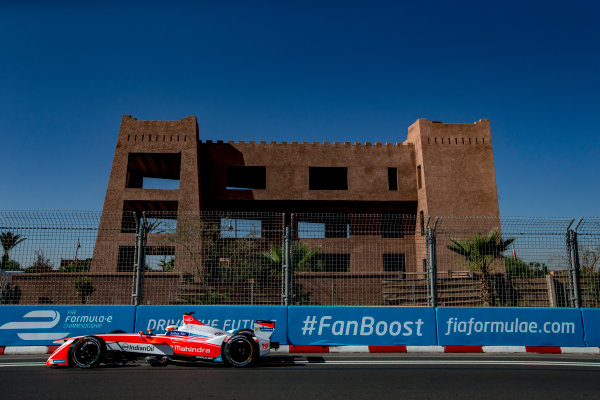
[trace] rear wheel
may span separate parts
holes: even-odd
[[[235,335],[228,340],[223,349],[223,359],[226,364],[236,367],[248,367],[253,365],[258,357],[258,349],[254,340],[246,335]]]
[[[94,336],[87,336],[78,340],[70,346],[69,356],[74,365],[80,368],[90,368],[95,367],[101,363],[106,352],[106,347],[103,340]]]

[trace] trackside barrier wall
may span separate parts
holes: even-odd
[[[0,306],[0,346],[44,346],[53,345],[53,341],[67,337],[98,333],[107,333],[114,330],[122,330],[126,332],[131,332],[134,326],[136,310],[134,306],[72,306],[50,305],[24,306]]]
[[[114,330],[130,332],[152,329],[157,333],[163,333],[167,324],[179,324],[184,312],[194,311],[197,319],[204,323],[226,330],[252,328],[253,321],[259,319],[276,320],[276,328],[272,340],[282,344],[303,345],[371,345],[380,346],[397,345],[420,346],[531,346],[600,347],[600,309],[541,309],[489,308],[365,307],[195,306],[62,306],[47,305],[27,306],[4,306],[0,307],[0,346],[49,346],[56,339],[87,334],[107,333]]]
[[[583,308],[581,311],[583,322],[584,329],[585,341],[586,346],[591,347],[600,347],[600,310],[594,309]]]
[[[455,308],[436,308],[438,344],[442,346],[556,346],[569,347],[585,347],[584,336],[584,327],[580,309],[551,309],[531,308],[527,309],[513,308]]]
[[[287,335],[287,307],[277,306],[254,307],[248,306],[138,306],[135,323],[135,332],[151,329],[156,333],[164,333],[167,325],[180,325],[183,313],[193,310],[195,318],[200,322],[223,330],[253,329],[254,320],[275,320],[275,330],[270,340],[285,344]]]
[[[301,345],[436,345],[435,309],[419,307],[288,307],[288,344]]]

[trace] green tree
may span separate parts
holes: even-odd
[[[6,266],[9,260],[9,251],[22,242],[27,239],[18,234],[14,234],[8,230],[7,232],[0,232],[0,242],[3,248],[4,252],[1,261],[0,265],[0,269],[5,269]]]
[[[174,266],[175,260],[172,256],[167,262],[166,257],[164,259],[159,261],[158,266],[159,267],[161,268],[163,272],[173,272],[174,270]]]
[[[95,289],[93,285],[92,279],[88,277],[79,277],[74,281],[73,285],[76,293],[80,298],[82,304],[86,304],[88,302],[89,298],[93,293]]]
[[[256,267],[260,249],[260,243],[255,239],[261,235],[256,232],[248,232],[246,237],[229,237],[225,235],[219,220],[205,219],[201,216],[192,217],[178,221],[175,231],[167,235],[163,235],[161,245],[170,246],[174,244],[179,246],[180,250],[177,263],[181,266],[183,276],[188,276],[187,284],[200,284],[204,294],[178,300],[191,304],[195,301],[199,304],[217,304],[222,303],[233,294],[240,285],[246,285],[250,279],[256,279],[259,272]]]
[[[8,260],[4,265],[4,270],[7,271],[20,271],[21,269],[20,263],[14,260]]]
[[[66,266],[61,266],[59,269],[60,272],[88,272],[89,270],[89,264],[81,263],[72,263]]]
[[[291,269],[292,273],[305,272],[323,272],[322,263],[315,262],[314,258],[320,251],[321,247],[310,247],[309,245],[295,241],[292,246],[291,257]],[[282,274],[282,265],[284,260],[284,256],[282,248],[274,245],[272,245],[269,252],[264,252],[259,255],[260,264],[263,271],[263,276],[267,276],[271,279],[280,278]],[[303,290],[302,286],[297,279],[293,279],[291,290],[295,305],[308,304],[309,300],[308,294]]]
[[[595,249],[588,245],[587,249],[580,250],[581,268],[582,271],[587,274],[592,274],[596,272],[599,259],[600,261],[600,246]]]
[[[548,269],[546,264],[537,262],[531,262],[527,263],[519,258],[515,259],[509,258],[505,258],[504,263],[506,272],[509,277],[542,277],[548,274]]]
[[[295,272],[321,272],[321,265],[313,262],[315,255],[319,253],[321,249],[320,247],[311,247],[303,243],[295,241],[293,242],[291,255],[292,269]],[[273,244],[269,252],[264,252],[260,254],[261,259],[265,261],[268,266],[279,272],[284,259],[282,248]]]
[[[503,240],[498,228],[495,228],[486,235],[476,234],[470,239],[451,239],[452,244],[446,246],[448,249],[463,256],[467,265],[475,271],[480,273],[480,296],[482,305],[487,307],[494,306],[495,302],[494,295],[489,268],[492,262],[496,259],[503,257],[503,254],[507,249],[515,240],[515,238]]]

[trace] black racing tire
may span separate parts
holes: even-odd
[[[252,338],[253,336],[254,338],[254,334],[253,330],[249,329],[241,329],[239,330],[234,332],[234,335],[246,335]]]
[[[231,366],[239,368],[250,367],[254,365],[259,356],[259,350],[255,341],[247,335],[243,334],[233,336],[224,344],[222,352],[222,357],[225,364]]]
[[[86,369],[98,366],[103,360],[106,354],[106,344],[102,339],[95,336],[86,336],[74,342],[69,349],[69,360],[74,366]]]

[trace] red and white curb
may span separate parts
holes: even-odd
[[[271,350],[271,354],[308,353],[535,353],[558,354],[600,354],[600,347],[569,347],[547,346],[406,346],[402,345],[392,346],[325,346],[303,345],[282,345],[276,350]],[[52,354],[59,346],[0,346],[0,355],[31,355]]]

